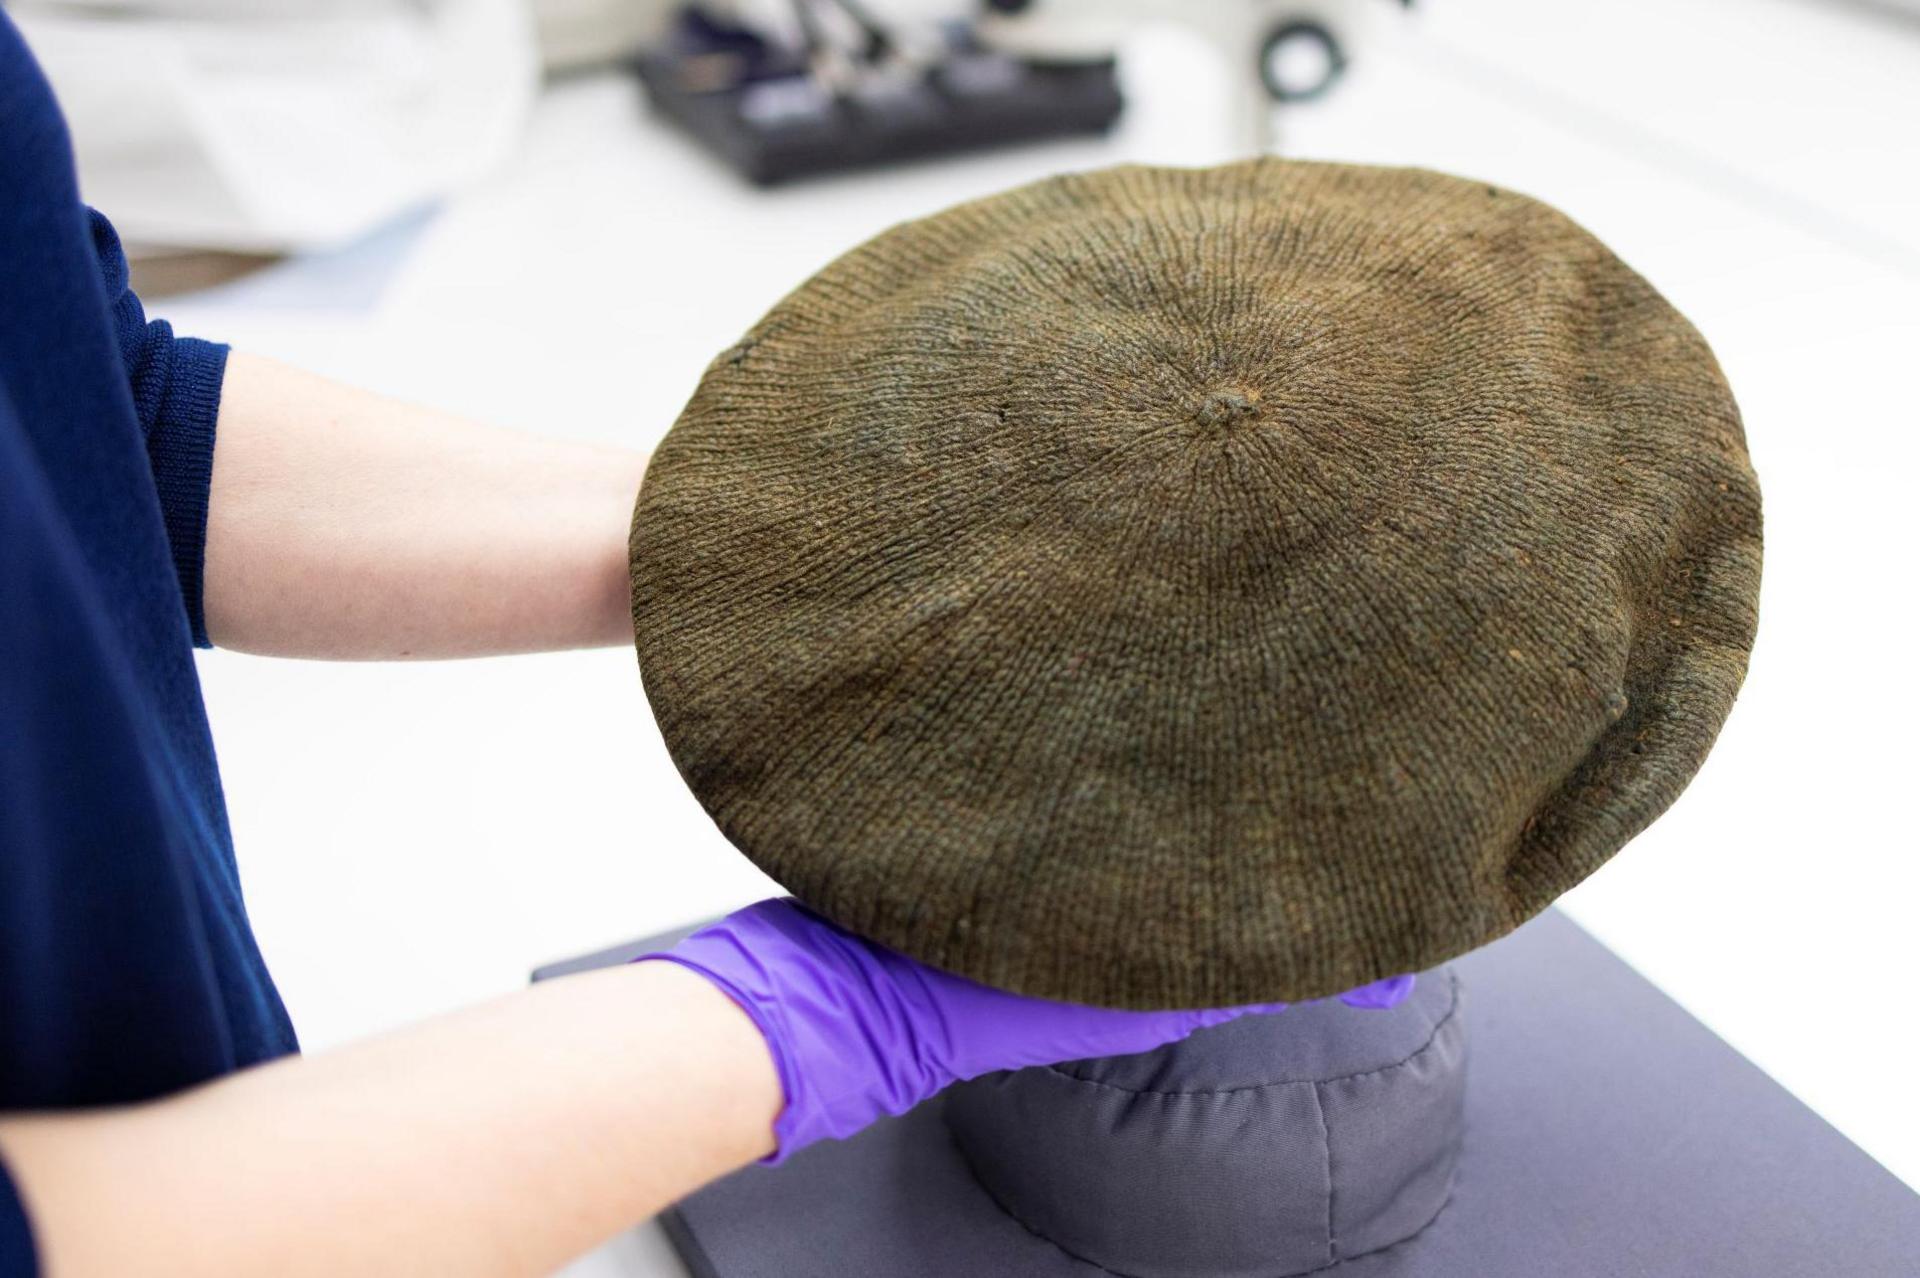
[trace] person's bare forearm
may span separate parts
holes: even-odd
[[[218,646],[274,655],[348,659],[456,657],[619,644],[629,637],[625,532],[646,463],[642,453],[539,437],[475,423],[346,386],[238,351],[230,357],[218,417],[205,558],[205,610],[209,635]]]
[[[782,1092],[763,1038],[746,1015],[701,977],[671,964],[648,963],[565,979],[365,1044],[261,1067],[150,1105],[55,1116],[0,1116],[0,1150],[26,1201],[49,1278],[101,1275],[224,1275],[541,1274],[704,1183],[771,1151]]]

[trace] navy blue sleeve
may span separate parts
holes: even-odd
[[[125,260],[110,229],[81,205],[68,132],[46,82],[0,2],[0,1113],[70,1109],[148,1101],[298,1049],[297,1039],[251,933],[190,641],[204,638],[200,585],[213,440],[225,352],[149,323],[127,286]],[[0,1278],[29,1278],[35,1271],[33,1238],[15,1186],[0,1169]]]
[[[147,321],[140,299],[130,290],[126,258],[111,224],[99,212],[90,210],[92,236],[114,322],[116,334],[153,473],[174,562],[195,645],[208,648],[203,602],[203,574],[206,528],[216,421],[229,347],[196,339],[176,337],[166,320]]]
[[[0,1163],[0,1278],[36,1278],[38,1268],[30,1225],[4,1163]]]

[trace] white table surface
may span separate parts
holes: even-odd
[[[1571,914],[1910,1184],[1920,1185],[1920,1112],[1912,1060],[1920,1035],[1907,1004],[1920,921],[1912,597],[1920,426],[1920,26],[1809,0],[1627,0],[1583,7],[1501,0],[1438,0],[1363,55],[1337,94],[1287,117],[1284,150],[1300,155],[1423,164],[1493,179],[1558,202],[1615,246],[1690,315],[1714,344],[1741,399],[1768,506],[1763,624],[1747,688],[1712,758],[1673,811],[1565,902]],[[608,652],[440,665],[319,666],[209,653],[201,664],[256,928],[308,1046],[316,1049],[516,987],[534,965],[739,905],[771,889],[713,830],[670,766],[643,702],[631,654]],[[361,244],[159,307],[182,328],[391,392],[532,430],[648,446],[668,427],[704,365],[782,294],[836,254],[895,221],[1052,172],[1130,159],[1199,164],[1228,157],[1222,72],[1206,49],[1171,29],[1144,32],[1127,53],[1133,111],[1113,140],[1059,144],[756,194],[641,112],[635,88],[615,75],[570,82],[548,92],[513,163],[431,213]],[[644,1227],[568,1271],[575,1276],[680,1272],[657,1231]]]

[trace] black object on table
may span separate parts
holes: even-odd
[[[688,5],[663,40],[638,55],[633,63],[654,109],[758,186],[769,186],[801,178],[1057,137],[1104,134],[1116,123],[1124,106],[1113,59],[1056,64],[1016,59],[981,47],[963,23],[941,28],[942,54],[916,66],[896,55],[891,45],[870,39],[864,51],[841,51],[839,75],[829,74],[820,50],[794,47],[753,28],[720,21],[696,5]]]

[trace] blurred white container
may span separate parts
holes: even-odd
[[[85,199],[109,212],[126,239],[153,245],[264,251],[316,250],[346,242],[491,170],[509,153],[526,119],[539,74],[531,20],[520,0],[87,0],[81,3],[23,0],[10,10],[45,69],[70,121]]]
[[[679,7],[679,0],[532,0],[542,62],[549,70],[564,71],[612,63],[627,57],[655,37],[664,26],[669,15]]]
[[[565,71],[622,61],[659,35],[687,0],[532,0],[543,62],[550,70]],[[900,27],[907,35],[941,21],[973,16],[978,8],[974,0],[865,0],[863,8],[881,22]],[[720,17],[740,21],[784,39],[798,40],[799,32],[791,0],[701,0],[701,7]]]

